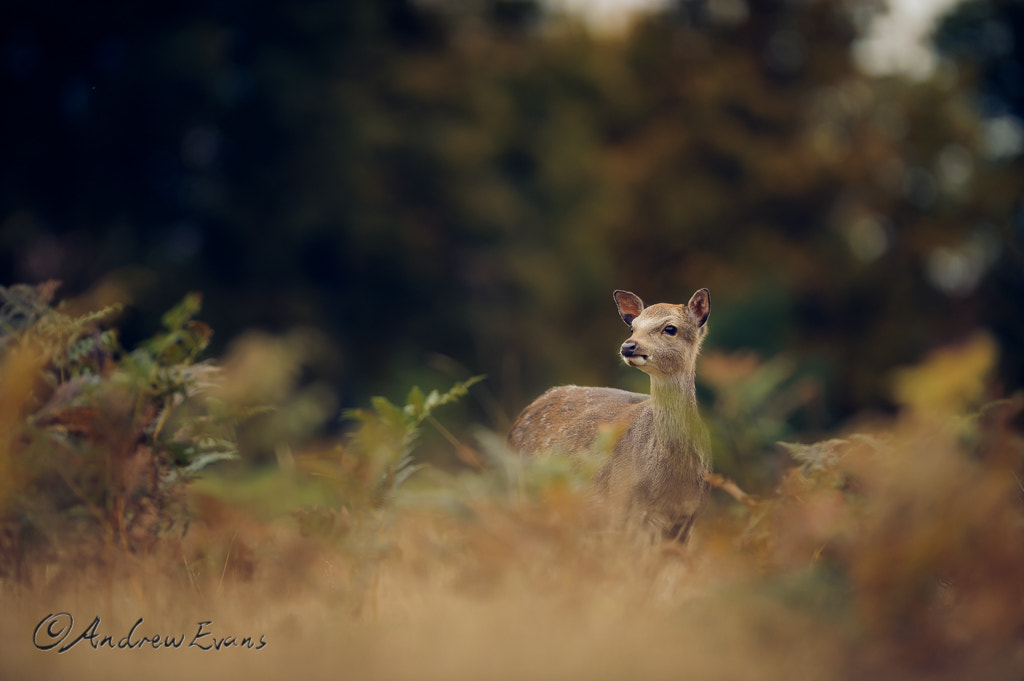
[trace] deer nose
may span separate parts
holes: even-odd
[[[622,344],[620,352],[623,357],[633,357],[636,353],[638,346],[637,342],[633,340],[627,340]]]

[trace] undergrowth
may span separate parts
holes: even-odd
[[[519,458],[506,450],[503,436],[484,430],[460,439],[436,420],[436,410],[468,395],[477,377],[443,392],[412,389],[403,405],[376,397],[368,409],[347,413],[351,431],[341,439],[282,450],[277,467],[249,477],[211,474],[186,486],[197,467],[233,453],[231,429],[245,410],[220,396],[234,394],[210,364],[195,362],[210,332],[192,319],[199,303],[191,297],[165,318],[165,331],[130,353],[102,325],[109,312],[60,318],[45,289],[5,289],[36,315],[5,308],[0,406],[5,526],[4,566],[0,598],[10,597],[21,577],[31,576],[46,589],[22,591],[18,607],[0,622],[1,661],[26,679],[52,660],[7,644],[54,606],[53,592],[132,624],[140,611],[173,622],[215,617],[238,628],[258,626],[272,644],[245,674],[265,679],[300,670],[309,677],[424,678],[808,678],[1017,679],[1024,673],[1024,443],[1017,427],[1024,403],[1020,395],[1001,399],[993,386],[996,348],[983,333],[893,377],[899,417],[864,423],[821,441],[776,444],[788,464],[770,484],[747,493],[729,478],[711,476],[718,493],[688,546],[644,544],[609,522],[588,483],[601,459]],[[741,371],[731,371],[728,358],[719,360],[718,403],[751,416],[733,442],[750,458],[774,427],[764,422],[772,396],[742,382],[765,379],[746,357]],[[97,585],[96,575],[58,585],[37,567],[69,559],[62,548],[70,527],[102,540],[91,545],[124,552],[102,562],[102,598],[83,597]],[[134,667],[113,656],[92,658],[97,679],[121,676],[211,674],[208,662],[177,654],[166,669],[140,653]],[[423,466],[415,450],[423,428],[439,428],[465,465],[456,471]],[[27,552],[25,542],[33,536],[50,551]],[[754,396],[738,407],[728,390]]]
[[[0,288],[0,575],[24,576],[25,558],[66,561],[96,556],[102,545],[134,552],[149,548],[162,537],[184,529],[183,486],[206,465],[237,456],[233,432],[239,414],[207,393],[217,376],[214,365],[197,360],[213,334],[207,325],[192,318],[199,312],[201,297],[192,293],[162,317],[164,329],[129,352],[120,345],[116,332],[103,326],[119,312],[119,305],[83,314],[69,314],[66,305],[52,305],[57,282]]]

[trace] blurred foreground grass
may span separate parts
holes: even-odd
[[[250,339],[217,371],[154,404],[168,412],[159,430],[145,409],[131,411],[131,456],[115,457],[99,429],[104,401],[70,421],[37,416],[74,379],[101,385],[81,401],[117,388],[145,407],[164,394],[118,376],[133,354],[114,349],[90,369],[76,359],[49,389],[35,380],[54,369],[54,359],[30,353],[38,318],[10,331],[2,361],[2,396],[4,491],[4,573],[0,580],[0,679],[184,678],[577,679],[663,678],[852,679],[1019,679],[1024,673],[1024,556],[1021,473],[1024,445],[1016,427],[1023,399],[993,394],[996,349],[983,333],[894,376],[894,393],[903,405],[899,418],[867,423],[819,442],[785,444],[788,466],[755,496],[717,494],[690,547],[647,546],[613,530],[588,492],[589,463],[511,457],[496,434],[481,430],[472,441],[449,434],[463,465],[456,470],[418,469],[412,446],[437,409],[467,393],[466,383],[448,393],[413,391],[403,406],[379,399],[355,417],[356,430],[344,440],[280,448],[273,470],[210,470],[204,479],[179,485],[184,504],[156,504],[164,521],[148,528],[147,541],[132,541],[129,518],[161,485],[116,475],[118,463],[149,451],[157,480],[167,481],[201,454],[172,458],[203,424],[218,422],[226,448],[234,421],[249,413],[258,373],[273,375],[279,387],[260,392],[286,405],[293,396],[279,341]],[[97,633],[119,642],[142,617],[131,641],[154,635],[184,637],[182,649],[93,649],[87,639],[64,653],[36,649],[56,642],[62,627],[36,629],[49,613],[75,617],[68,643],[98,617]],[[263,640],[263,648],[189,649],[202,621],[210,637]],[[741,414],[727,390],[730,375],[764,375],[756,366],[730,372],[729,359],[717,359],[717,404]],[[41,457],[42,443],[63,447],[62,476],[48,473],[49,458],[26,468],[24,457]],[[193,366],[194,355],[150,353],[157,367]],[[75,497],[78,478],[120,483],[94,484],[92,496]],[[183,319],[169,319],[168,330],[189,328]],[[103,511],[77,519],[81,506]],[[716,412],[717,427],[727,432],[728,420]]]

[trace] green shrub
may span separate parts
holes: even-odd
[[[0,474],[0,574],[22,571],[27,553],[38,551],[49,557],[75,555],[83,546],[107,545],[135,551],[149,547],[160,537],[186,526],[181,492],[185,483],[209,463],[236,457],[234,426],[237,417],[228,406],[208,393],[217,380],[217,370],[212,364],[197,361],[213,334],[208,325],[194,319],[201,306],[200,294],[191,294],[163,316],[163,330],[130,352],[121,347],[116,330],[103,327],[120,310],[118,305],[83,314],[71,314],[67,304],[52,305],[58,283],[48,282],[37,286],[17,285],[0,289]]]

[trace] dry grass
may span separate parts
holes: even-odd
[[[76,544],[76,551],[19,549],[21,570],[0,579],[0,679],[236,678],[481,679],[1018,679],[1024,676],[1024,554],[1021,474],[1024,446],[1015,425],[1023,400],[986,401],[995,348],[982,337],[958,350],[940,354],[897,379],[904,410],[900,419],[819,443],[789,446],[793,464],[770,491],[738,501],[719,491],[689,546],[649,545],[609,523],[588,491],[585,470],[554,459],[518,460],[483,437],[470,457],[480,468],[455,475],[424,470],[401,486],[416,428],[446,396],[412,393],[409,410],[377,401],[375,413],[362,413],[359,437],[282,457],[281,469],[260,479],[259,494],[245,494],[253,479],[209,480],[188,490],[192,524],[185,536],[166,534],[156,543],[131,547],[102,532],[90,544],[69,530],[46,538],[50,549]],[[107,634],[115,646],[142,617],[131,641],[155,635],[183,638],[182,649],[94,649],[86,639],[63,653],[47,649],[46,627],[36,628],[51,613],[71,613],[75,622],[65,646],[99,617],[96,644]],[[250,637],[255,648],[189,649],[202,621],[212,637]],[[15,424],[25,417],[26,402],[0,388],[0,423]],[[16,464],[20,441],[7,437],[1,463]],[[21,377],[8,354],[5,377]]]
[[[787,607],[760,591],[757,578],[722,537],[710,538],[687,555],[671,549],[641,549],[621,536],[571,536],[582,527],[564,510],[482,508],[471,522],[424,511],[401,513],[389,527],[354,542],[370,544],[362,554],[299,536],[294,528],[235,525],[190,539],[188,550],[218,554],[204,566],[223,570],[196,571],[192,578],[170,559],[120,559],[117,566],[40,574],[32,588],[5,584],[0,650],[4,678],[129,678],[141,673],[150,678],[214,677],[223,673],[254,678],[276,678],[300,670],[303,677],[468,679],[475,678],[674,678],[687,673],[707,678],[828,677],[840,664],[846,642],[835,624],[802,607]],[[36,624],[50,612],[72,612],[77,635],[99,614],[102,632],[122,638],[139,616],[146,619],[138,635],[195,633],[198,621],[211,620],[218,635],[264,635],[268,645],[260,651],[136,650],[92,650],[85,641],[64,654],[37,651],[30,639]]]
[[[722,495],[690,547],[647,546],[607,528],[582,491],[554,482],[530,497],[506,498],[450,479],[446,507],[412,493],[395,509],[353,515],[341,535],[303,536],[294,517],[267,521],[248,511],[207,498],[199,505],[203,517],[181,543],[168,542],[159,557],[114,556],[87,566],[37,566],[31,585],[3,583],[4,616],[0,619],[0,676],[13,679],[74,678],[277,678],[298,673],[305,678],[454,679],[618,679],[622,678],[821,679],[848,678],[1015,679],[1024,669],[1024,545],[1021,541],[1021,491],[1007,468],[965,455],[957,437],[902,423],[870,439],[850,438],[806,453],[774,495],[739,506]],[[72,612],[78,633],[98,614],[102,632],[122,638],[139,616],[146,619],[136,634],[192,635],[206,619],[215,635],[265,636],[263,650],[92,650],[85,641],[63,655],[34,649],[31,632],[46,614]],[[1020,442],[1006,430],[1001,444],[1020,456]]]

